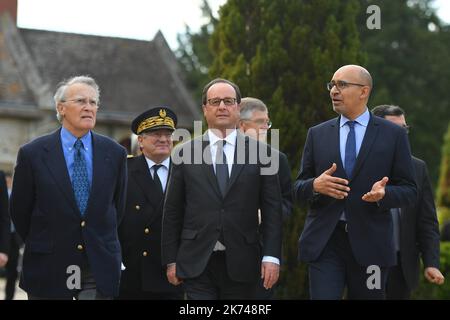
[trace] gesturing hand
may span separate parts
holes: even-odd
[[[384,198],[385,194],[385,187],[388,181],[388,177],[383,177],[383,179],[378,181],[374,183],[370,192],[364,194],[362,198],[362,200],[369,202],[375,202],[379,201]]]
[[[336,199],[342,199],[348,196],[350,189],[347,185],[348,185],[348,180],[332,176],[336,170],[337,166],[334,162],[331,167],[325,171],[318,177],[314,180],[313,185],[313,191],[332,197]]]

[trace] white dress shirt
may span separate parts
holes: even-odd
[[[223,139],[217,136],[213,131],[209,130],[208,129],[207,133],[210,143],[210,147],[211,157],[214,169],[214,171],[216,170],[215,166],[215,162],[217,149],[217,142],[223,140],[227,141],[223,148],[227,162],[228,166],[228,172],[230,177],[231,175],[232,167],[234,162],[234,158],[235,148],[237,136],[237,130],[235,129],[230,133]],[[269,256],[264,256],[262,262],[270,262],[275,263],[279,265],[280,263],[278,258]],[[227,248],[218,240],[214,248],[214,251],[222,251]]]
[[[154,178],[154,170],[153,166],[159,164],[163,166],[158,169],[157,174],[161,182],[163,190],[164,193],[166,189],[169,172],[170,162],[170,157],[166,158],[163,162],[159,163],[156,163],[152,160],[146,157],[145,158],[149,167],[152,178]]]

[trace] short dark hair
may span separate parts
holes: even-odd
[[[216,78],[204,86],[202,93],[202,104],[206,106],[207,100],[207,92],[211,86],[212,86],[217,83],[225,83],[230,85],[234,88],[236,95],[236,102],[239,104],[241,101],[241,95],[239,87],[234,83],[228,80],[221,78]]]
[[[398,106],[394,105],[380,105],[378,106],[377,106],[371,110],[374,115],[380,117],[384,118],[387,116],[398,116],[405,115],[405,113],[403,109]]]

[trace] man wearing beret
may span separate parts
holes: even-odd
[[[142,155],[128,159],[128,181],[126,211],[125,216],[119,230],[119,237],[122,245],[123,263],[125,267],[122,273],[119,299],[135,300],[146,299],[183,299],[182,287],[172,285],[168,281],[161,263],[161,230],[164,195],[171,166],[170,155],[173,146],[172,133],[176,128],[177,118],[173,111],[165,107],[157,107],[146,111],[134,119],[131,126],[132,132],[137,135],[138,143]]]

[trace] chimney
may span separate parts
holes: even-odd
[[[0,17],[4,12],[8,12],[15,23],[17,23],[17,0],[0,0]]]

